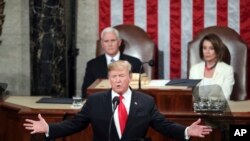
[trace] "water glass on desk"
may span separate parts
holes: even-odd
[[[81,96],[73,96],[72,98],[73,100],[72,107],[76,108],[80,108],[83,104],[83,101]]]

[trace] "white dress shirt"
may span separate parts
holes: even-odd
[[[129,116],[129,112],[131,100],[132,93],[130,89],[129,89],[123,94],[123,98],[122,101],[125,106],[128,116]],[[114,115],[114,120],[118,135],[121,140],[121,134],[119,121],[118,114],[118,108],[116,108]],[[112,99],[116,96],[120,97],[118,96],[121,96],[112,90]]]
[[[113,57],[108,55],[109,54],[105,54],[107,65],[109,65],[110,64],[112,59],[115,61],[118,61],[120,57],[120,52],[119,52],[114,56]]]

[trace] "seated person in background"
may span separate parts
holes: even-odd
[[[87,62],[86,70],[85,71],[85,75],[82,86],[82,97],[85,98],[87,97],[86,89],[97,79],[100,78],[104,78],[106,79],[108,74],[107,71],[107,67],[111,62],[112,61],[123,60],[127,60],[132,66],[132,72],[135,73],[139,73],[142,62],[137,58],[127,55],[123,54],[119,49],[120,45],[121,45],[121,41],[118,30],[112,27],[106,27],[101,33],[101,45],[105,53],[106,54],[104,54],[93,59]]]
[[[134,91],[128,86],[132,79],[131,66],[129,62],[120,60],[110,64],[108,70],[108,77],[111,89],[105,92],[90,95],[80,112],[70,119],[65,120],[59,123],[52,123],[48,124],[39,113],[38,118],[40,119],[37,121],[29,119],[26,119],[23,125],[26,129],[31,131],[31,134],[38,133],[46,133],[49,140],[50,139],[54,139],[60,137],[67,136],[85,129],[91,123],[93,134],[93,141],[127,141],[145,138],[149,127],[151,127],[164,135],[170,136],[179,140],[183,140],[188,139],[193,136],[203,138],[212,132],[211,126],[199,125],[201,118],[194,122],[188,127],[182,125],[169,120],[159,112],[156,106],[154,98],[147,94],[135,91]],[[116,99],[117,97],[119,101],[117,108],[114,110],[114,105],[112,105],[112,99]],[[114,116],[113,120],[110,120],[113,112],[114,112]]]
[[[217,84],[221,87],[226,99],[229,100],[232,92],[232,90],[234,83],[234,74],[232,66],[229,65],[221,61],[225,52],[226,47],[220,38],[216,35],[212,33],[205,36],[204,36],[199,45],[199,51],[200,57],[203,61],[191,67],[190,73],[189,75],[189,79],[202,79],[202,80],[198,85],[202,86],[207,85],[213,85]]]

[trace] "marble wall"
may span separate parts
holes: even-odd
[[[30,38],[31,62],[31,95],[47,95],[57,97],[68,97],[67,88],[67,75],[68,77],[67,68],[69,60],[69,50],[74,46],[70,47],[66,43],[69,36],[72,36],[69,29],[71,26],[71,22],[65,21],[72,16],[68,9],[75,6],[70,3],[64,3],[70,1],[58,0],[51,0],[47,1],[43,0],[40,1],[36,0],[30,0],[30,28],[31,34]],[[69,14],[69,17],[65,16]]]

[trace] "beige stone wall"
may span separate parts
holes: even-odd
[[[29,32],[29,10],[28,5],[29,0],[5,0],[5,5],[4,14],[6,15],[4,24],[3,25],[3,29],[1,37],[2,43],[0,46],[0,82],[4,82],[8,83],[8,90],[10,94],[26,95],[30,95],[30,67]]]
[[[86,62],[91,59],[95,57],[96,40],[98,39],[98,0],[78,0],[78,12],[77,20],[78,18],[77,25],[77,48],[79,48],[79,55],[77,58],[77,88],[76,93],[79,95],[81,92],[81,87],[83,80],[83,79],[85,72]]]
[[[30,59],[29,18],[29,0],[5,0],[5,4],[6,3],[4,12],[6,16],[2,34],[1,38],[2,42],[0,46],[0,82],[5,82],[9,84],[7,89],[10,94],[17,95],[30,95]],[[98,37],[98,0],[78,0],[77,15],[77,48],[79,48],[79,54],[77,58],[77,90],[75,91],[80,95],[83,78],[85,71],[86,62],[95,56],[95,49],[96,41]]]

